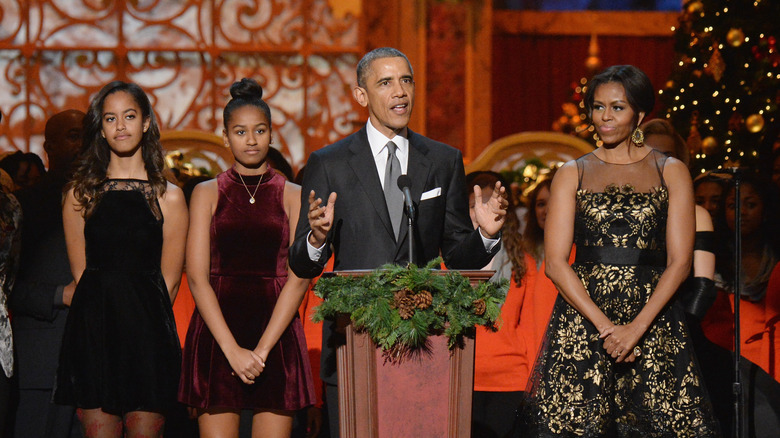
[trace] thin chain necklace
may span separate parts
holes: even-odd
[[[260,185],[260,183],[264,174],[260,174],[260,180],[259,180],[255,189],[254,192],[250,192],[248,188],[243,179],[242,175],[238,172],[236,171],[245,189],[250,196],[249,201],[250,205],[255,203],[255,197],[254,197]]]

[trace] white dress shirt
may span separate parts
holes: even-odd
[[[384,190],[384,176],[388,155],[386,146],[389,141],[393,141],[397,145],[396,154],[401,166],[401,173],[406,175],[408,167],[409,151],[408,130],[406,127],[401,133],[390,139],[376,129],[369,118],[367,125],[367,134],[369,145],[373,154],[376,168],[380,183]],[[320,261],[323,249],[327,242],[317,249],[310,243],[307,236],[306,242],[309,256],[312,261]],[[489,251],[498,243],[500,239],[490,239],[486,238],[480,233],[485,248]]]

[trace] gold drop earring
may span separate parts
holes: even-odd
[[[642,130],[637,126],[633,132],[631,136],[631,138],[632,142],[638,146],[643,146],[644,144],[644,134]]]

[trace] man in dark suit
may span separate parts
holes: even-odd
[[[398,174],[407,174],[411,181],[410,192],[416,211],[413,245],[415,263],[421,265],[441,254],[447,267],[453,269],[477,269],[486,265],[499,247],[498,235],[506,213],[506,202],[503,197],[504,189],[497,184],[492,197],[486,202],[478,202],[475,208],[479,227],[476,231],[471,224],[464,186],[464,168],[460,151],[415,133],[407,128],[414,103],[414,80],[411,65],[404,54],[392,48],[380,48],[366,54],[357,66],[357,83],[352,93],[358,103],[368,109],[369,120],[365,127],[344,139],[311,154],[307,163],[302,186],[302,211],[289,257],[290,267],[298,276],[312,278],[320,274],[327,260],[334,255],[334,270],[355,269],[373,269],[387,263],[405,264],[408,260],[409,235],[403,205],[403,196],[396,184]],[[336,332],[333,321],[323,325],[322,378],[326,385],[326,394],[332,437],[338,436],[337,390],[335,348],[344,336]],[[326,206],[316,196],[329,194]],[[475,190],[475,199],[483,199],[478,186]]]
[[[13,328],[15,348],[17,356],[18,394],[18,405],[15,416],[14,436],[20,438],[64,438],[80,434],[73,407],[52,404],[51,399],[68,306],[75,290],[66,250],[62,221],[62,195],[69,169],[81,146],[83,111],[69,110],[53,115],[47,122],[44,135],[44,148],[48,156],[49,171],[37,185],[15,192],[24,213],[20,267],[9,305],[13,314]]]

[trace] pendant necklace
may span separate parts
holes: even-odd
[[[256,187],[253,193],[249,191],[249,190],[243,179],[242,175],[240,173],[236,172],[241,180],[242,183],[245,189],[250,196],[249,201],[250,205],[255,203],[255,199],[254,195],[255,195],[259,187],[262,180],[262,176],[265,174],[261,174],[260,179],[258,182]]]

